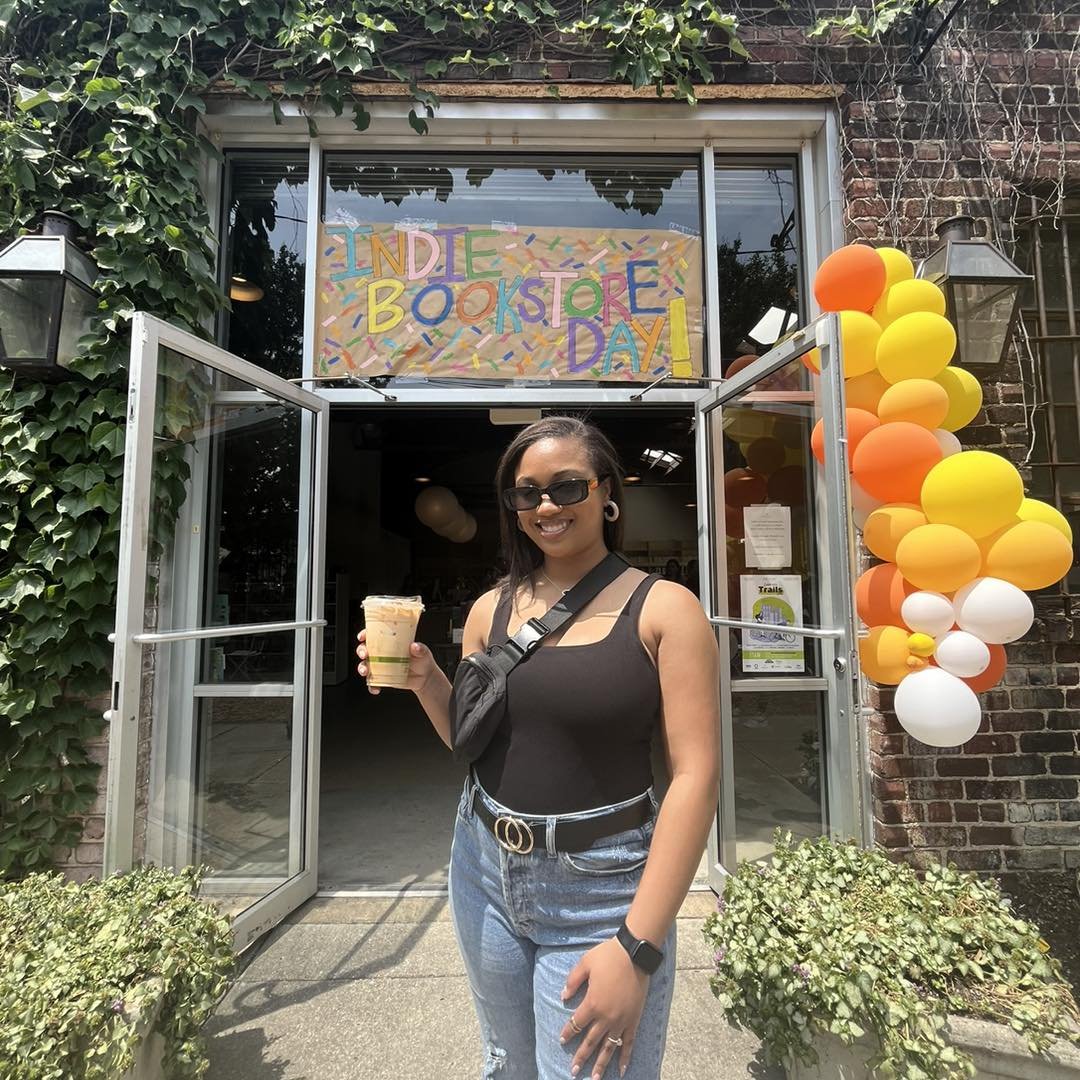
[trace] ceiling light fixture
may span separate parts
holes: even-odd
[[[682,463],[682,456],[670,451],[651,449],[645,449],[640,458],[651,468],[661,468],[665,474],[669,473]]]
[[[242,277],[234,275],[230,281],[230,299],[242,302],[255,302],[264,298],[264,289]]]

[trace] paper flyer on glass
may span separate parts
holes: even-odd
[[[802,625],[802,583],[799,575],[740,575],[741,619],[760,624],[760,629],[742,631],[742,669],[744,673],[801,673],[805,671],[804,637],[785,631],[784,627]]]

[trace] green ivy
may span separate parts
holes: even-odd
[[[199,1032],[225,988],[234,960],[229,921],[197,897],[200,877],[191,867],[177,874],[154,868],[75,885],[54,874],[33,874],[17,883],[0,884],[0,1060],[0,1073],[8,1080],[112,1080],[132,1065],[132,1055],[152,1015],[164,1040],[164,1074],[178,1079],[201,1076],[207,1064]]]
[[[868,1051],[872,1075],[910,1080],[953,1080],[975,1074],[970,1058],[948,1044],[943,1032],[947,1014],[960,1014],[1007,1024],[1026,1036],[1033,1054],[1047,1048],[1055,1037],[1080,1044],[1080,1011],[1036,927],[1014,916],[995,883],[949,867],[932,866],[922,879],[910,865],[892,862],[883,852],[821,838],[794,843],[777,829],[774,861],[769,866],[746,862],[728,879],[716,913],[707,917],[703,931],[716,955],[710,986],[729,1017],[761,1039],[770,1060],[815,1062],[814,1036],[828,1032],[849,1045],[867,1035],[876,1049]]]

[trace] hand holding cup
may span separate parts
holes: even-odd
[[[410,646],[408,672],[405,680],[398,685],[402,688],[419,692],[436,666],[433,655],[428,647],[418,642],[412,642]],[[357,668],[359,674],[367,680],[369,676],[367,641],[367,629],[359,631],[356,652],[359,662]],[[368,689],[371,694],[379,694],[380,688],[369,683]]]

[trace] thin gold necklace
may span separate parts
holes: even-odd
[[[565,596],[572,586],[571,587],[563,588],[550,579],[541,569],[539,572],[541,577],[564,596]]]

